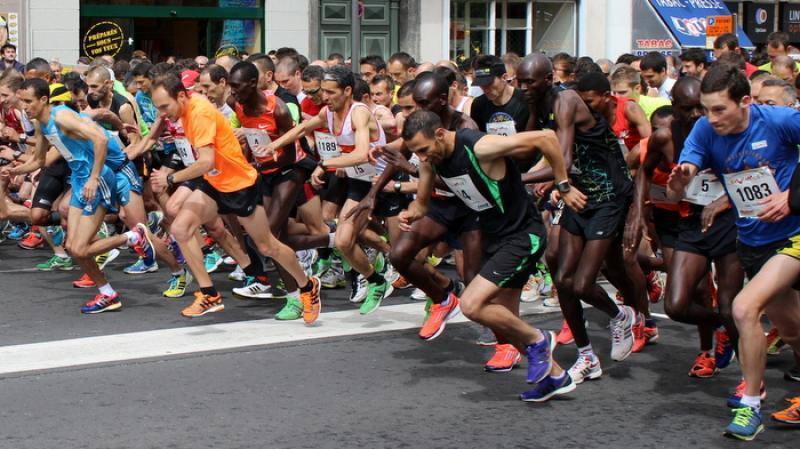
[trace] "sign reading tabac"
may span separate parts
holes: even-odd
[[[729,33],[734,33],[734,25],[733,16],[725,15],[723,16],[711,16],[707,18],[706,33],[706,43],[707,48],[713,48],[713,42],[718,36]]]
[[[104,55],[109,55],[113,56],[117,55],[125,44],[125,39],[122,27],[117,23],[109,21],[103,21],[95,24],[90,27],[85,34],[83,40],[83,51],[86,56],[93,58]]]

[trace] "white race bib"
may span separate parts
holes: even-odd
[[[314,133],[316,143],[317,151],[323,161],[336,157],[341,156],[342,152],[334,136],[330,134],[316,131]]]
[[[373,177],[377,175],[376,167],[368,163],[350,167],[345,168],[347,175],[351,178],[365,181],[372,182]]]
[[[256,154],[256,146],[261,145],[268,145],[271,141],[270,137],[264,130],[249,128],[243,128],[246,140],[253,154]]]
[[[56,148],[64,159],[68,162],[72,162],[75,158],[71,152],[60,138],[59,134],[46,134],[44,136],[52,146]]]
[[[465,174],[451,178],[441,178],[454,194],[458,197],[469,207],[474,210],[480,212],[494,207],[479,191],[472,181],[469,175]]]
[[[769,167],[764,166],[731,174],[724,174],[725,183],[730,197],[733,201],[737,209],[740,218],[756,217],[763,207],[760,202],[772,194],[780,192],[774,177]]]
[[[176,147],[178,154],[184,165],[189,166],[197,161],[192,147],[190,143],[187,138],[175,138],[174,143]]]
[[[702,206],[708,205],[725,194],[725,189],[721,182],[717,179],[715,175],[708,173],[702,173],[696,175],[691,181],[687,187],[684,200],[690,203]]]
[[[649,191],[649,198],[651,203],[655,205],[667,205],[669,204],[674,205],[678,203],[671,200],[667,197],[667,190],[665,186],[663,186],[651,183]]]
[[[487,123],[486,126],[487,134],[494,135],[507,136],[511,136],[516,134],[515,122],[511,121],[504,121],[500,122]]]

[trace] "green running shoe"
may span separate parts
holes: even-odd
[[[376,311],[384,298],[389,296],[393,291],[393,285],[385,281],[379,284],[373,283],[368,283],[368,289],[367,296],[360,308],[360,315],[366,315]]]
[[[74,267],[72,259],[68,256],[63,258],[55,255],[47,261],[36,265],[35,268],[41,271],[51,271],[58,270],[69,271],[73,269]]]
[[[285,306],[276,314],[275,319],[283,321],[297,320],[301,318],[303,313],[303,308],[302,304],[298,298],[291,297],[287,297],[287,301]]]

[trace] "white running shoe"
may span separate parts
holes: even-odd
[[[243,270],[239,265],[236,265],[236,268],[232,272],[228,274],[228,279],[241,282],[245,280],[246,276],[246,275]]]
[[[400,278],[400,274],[394,268],[388,260],[386,260],[387,267],[386,272],[384,276],[385,280],[390,284],[392,284]]]
[[[237,288],[233,288],[234,295],[245,298],[254,299],[272,299],[273,297],[272,289],[271,285],[262,284],[256,281],[255,278],[247,278],[247,284],[243,287]]]
[[[350,297],[350,302],[356,304],[363,302],[366,298],[368,293],[368,281],[363,276],[359,274],[357,279],[356,288],[352,289]]]
[[[598,358],[592,358],[579,355],[578,359],[568,371],[569,376],[570,376],[575,384],[579,384],[586,380],[592,380],[600,378],[602,374],[602,369]]]
[[[622,319],[613,318],[610,321],[612,343],[611,358],[616,361],[622,361],[630,355],[634,341],[632,330],[635,319],[635,313],[631,307],[623,305],[619,307],[624,315]]]
[[[410,296],[412,300],[420,301],[424,301],[428,299],[427,294],[419,288],[415,288],[411,294]]]
[[[120,250],[114,248],[107,252],[108,253],[101,254],[95,257],[95,260],[100,270],[103,271],[107,265],[116,259],[120,254]]]
[[[539,298],[539,291],[538,280],[535,276],[531,275],[528,280],[525,286],[523,287],[520,299],[521,302],[528,303],[533,302]]]

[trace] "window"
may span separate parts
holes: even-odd
[[[575,29],[576,14],[575,1],[569,0],[451,0],[449,40],[450,48],[450,59],[460,61],[478,54],[493,54],[500,55],[510,52],[523,56],[534,51],[544,51],[550,55],[562,51],[575,53]]]

